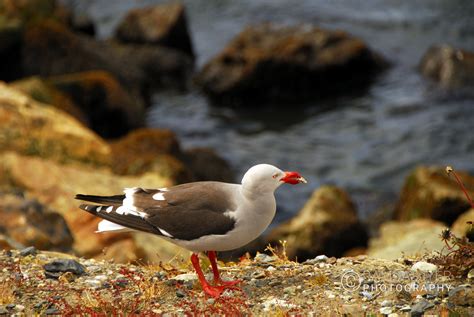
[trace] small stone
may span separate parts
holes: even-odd
[[[253,272],[251,275],[252,278],[257,279],[265,278],[266,276],[264,272]]]
[[[283,292],[286,294],[291,294],[291,295],[295,294],[296,290],[296,286],[290,286],[285,288],[284,287]]]
[[[3,307],[0,307],[0,315],[7,315],[9,314],[8,310]]]
[[[388,317],[396,317],[400,316],[396,313],[392,313],[388,314]]]
[[[474,306],[474,289],[469,286],[471,285],[461,285],[452,289],[448,292],[448,298],[449,302],[455,305],[464,306]]]
[[[374,299],[374,294],[370,292],[366,291],[362,291],[359,293],[364,299],[369,300],[369,301]]]
[[[209,298],[207,301],[207,302],[209,305],[213,305],[215,303],[215,299],[213,298]]]
[[[431,263],[421,261],[414,263],[413,266],[411,268],[412,271],[419,271],[429,273],[435,273],[437,270],[437,266]]]
[[[102,285],[101,281],[93,279],[88,279],[84,282],[91,287],[93,287],[97,288],[101,286]]]
[[[60,313],[60,312],[56,307],[52,306],[47,309],[46,309],[44,313],[47,315],[59,315]]]
[[[325,255],[319,255],[315,257],[315,258],[307,260],[303,263],[308,264],[324,263],[327,262],[329,258]]]
[[[467,277],[469,279],[474,279],[474,268],[472,269],[468,272]]]
[[[182,298],[186,296],[186,295],[183,291],[179,289],[179,290],[176,291],[176,295],[178,298]]]
[[[392,313],[392,308],[390,307],[384,307],[380,308],[379,312],[384,315],[388,315]]]
[[[16,305],[14,304],[10,304],[6,305],[6,307],[9,311],[10,310],[14,309]]]
[[[257,262],[266,263],[275,262],[277,259],[278,258],[274,256],[270,256],[266,254],[262,253],[258,253],[254,258],[255,261]]]
[[[34,246],[30,246],[26,248],[25,248],[20,251],[20,256],[26,256],[31,255],[33,256],[37,254],[37,250]]]
[[[276,271],[276,268],[272,266],[270,266],[266,268],[266,270],[271,272]]]
[[[19,304],[17,305],[16,305],[15,309],[17,310],[15,311],[22,312],[25,308],[25,306]]]
[[[170,279],[184,282],[189,281],[193,281],[197,280],[197,275],[193,273],[188,273],[184,274],[181,274],[177,275]]]
[[[382,301],[380,305],[383,307],[389,307],[393,306],[393,302],[390,300],[386,300]]]
[[[421,316],[426,310],[431,308],[435,305],[426,300],[421,300],[421,301],[417,303],[411,307],[411,316],[417,317],[415,316]]]
[[[399,310],[402,312],[406,312],[411,311],[411,306],[409,305],[406,305],[402,306]]]
[[[67,259],[58,259],[44,265],[43,268],[44,268],[46,277],[50,278],[54,278],[56,279],[60,277],[64,272],[69,272],[73,273],[77,275],[81,275],[85,273],[85,267],[75,260]]]
[[[274,287],[272,286],[277,286],[282,284],[283,283],[279,280],[276,279],[271,281],[268,283],[268,285]]]

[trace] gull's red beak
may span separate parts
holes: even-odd
[[[284,171],[284,176],[279,180],[282,182],[294,185],[296,184],[303,183],[307,183],[307,182],[304,177],[301,176],[298,172],[290,171],[286,171],[285,173]]]

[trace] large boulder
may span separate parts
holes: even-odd
[[[393,260],[405,256],[418,256],[434,251],[441,251],[445,246],[440,237],[441,231],[447,227],[443,223],[428,219],[416,219],[406,222],[392,221],[384,223],[380,228],[379,235],[373,238],[369,241],[369,247],[366,253],[372,257]]]
[[[171,2],[173,3],[160,4],[143,8],[131,9],[119,24],[115,32],[115,36],[120,42],[143,44],[156,44],[173,48],[181,51],[191,56],[194,56],[191,40],[188,30],[184,5],[180,3]]]
[[[110,148],[103,140],[69,115],[49,105],[38,102],[0,82],[0,151],[15,151],[23,154],[50,158],[62,162],[80,162],[99,166],[110,165]]]
[[[185,54],[175,50],[159,46],[139,45],[128,45],[96,40],[87,36],[73,33],[67,26],[50,20],[45,20],[28,26],[23,35],[22,58],[22,67],[25,75],[39,75],[44,76],[59,75],[92,70],[105,70],[117,77],[119,81],[131,90],[146,96],[152,88],[169,85],[182,87],[186,85],[187,78],[193,66],[191,58]]]
[[[316,96],[344,93],[366,86],[371,80],[373,75],[385,64],[379,56],[370,50],[364,42],[341,31],[332,31],[310,26],[300,26],[286,27],[269,24],[264,24],[245,28],[224,50],[205,65],[197,76],[196,81],[206,94],[218,102],[254,105],[261,101],[280,101],[300,99]]]
[[[472,52],[452,47],[448,45],[443,45],[439,46],[433,46],[427,50],[420,63],[420,69],[423,75],[434,80],[444,87],[447,88],[468,88],[472,90],[474,87],[474,52]]]
[[[100,219],[78,209],[79,202],[74,199],[75,194],[80,193],[102,195],[108,195],[120,193],[126,187],[141,186],[151,188],[172,186],[174,182],[155,173],[146,173],[140,176],[119,176],[112,173],[107,169],[92,168],[82,165],[65,165],[49,160],[7,152],[0,155],[0,180],[0,188],[20,190],[61,214],[66,221],[74,237],[73,249],[80,256],[108,258],[117,261],[135,261],[140,259],[146,261],[156,258],[150,247],[146,249],[140,245],[134,233],[116,233],[96,234],[97,226]],[[163,258],[170,258],[175,255],[177,248],[160,249],[168,252],[160,254]],[[117,243],[122,246],[129,246],[127,250],[116,247]]]
[[[192,148],[184,152],[183,160],[191,172],[195,181],[210,181],[208,180],[227,182],[231,183],[235,181],[235,177],[230,165],[226,160],[222,158],[213,150],[209,148]]]
[[[127,91],[110,73],[98,70],[50,77],[47,79],[48,83],[68,96],[73,100],[88,117],[89,127],[101,136],[105,138],[115,138],[123,135],[132,130],[144,125],[145,107],[139,96],[135,96]]]
[[[454,179],[447,175],[444,168],[438,167],[429,167],[421,166],[414,169],[406,178],[394,215],[394,220],[407,221],[418,218],[431,218],[445,223],[451,225],[458,216],[471,208],[471,207],[463,192]],[[472,197],[474,197],[474,177],[465,172],[457,172]]]
[[[358,219],[356,210],[354,205],[347,193],[337,187],[331,186],[323,186],[316,190],[300,212],[294,218],[287,222],[278,226],[270,232],[267,238],[267,242],[277,246],[280,240],[287,240],[286,251],[288,256],[293,259],[304,260],[320,254],[325,254],[329,256],[340,256],[346,251],[355,247],[365,246],[367,243],[367,232]]]
[[[0,217],[2,221],[0,224],[0,232],[22,246],[22,247],[33,246],[42,250],[54,250],[66,252],[71,251],[73,242],[73,238],[68,226],[62,216],[57,213],[50,210],[42,204],[35,200],[27,199],[20,194],[2,192],[0,195]]]
[[[33,76],[10,83],[10,87],[18,90],[29,96],[33,99],[42,103],[51,105],[69,114],[85,125],[90,124],[85,114],[74,102],[70,97],[59,90],[42,78],[41,77]]]
[[[474,208],[471,208],[470,210],[460,215],[453,224],[451,228],[451,231],[458,237],[462,237],[466,236],[469,240],[469,241],[474,242]]]
[[[168,130],[143,128],[131,132],[123,138],[111,143],[112,155],[112,168],[115,173],[125,175],[139,175],[145,172],[154,172],[173,179],[178,183],[188,182],[193,179],[190,172],[179,158],[182,154],[178,141],[175,134]]]

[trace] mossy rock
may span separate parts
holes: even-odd
[[[461,189],[454,179],[447,175],[444,168],[440,167],[431,167],[421,166],[416,168],[407,177],[400,196],[394,215],[394,220],[407,221],[419,218],[430,218],[451,225],[458,216],[469,209],[470,205]],[[472,197],[474,196],[474,177],[466,172],[459,171],[458,174]]]

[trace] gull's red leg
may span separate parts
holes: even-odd
[[[218,285],[228,286],[228,287],[232,286],[241,282],[240,280],[228,281],[224,281],[220,278],[220,274],[218,268],[216,258],[216,252],[214,251],[209,251],[208,250],[207,255],[210,261],[213,272],[214,278],[214,283]]]
[[[207,294],[215,298],[217,298],[221,295],[224,290],[224,286],[211,286],[207,281],[201,269],[198,255],[194,252],[191,257],[191,261],[196,272],[198,276],[198,278],[202,286],[203,291]]]

